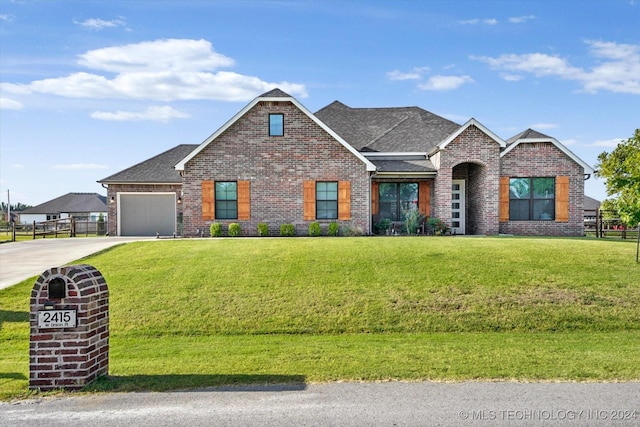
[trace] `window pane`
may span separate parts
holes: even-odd
[[[216,219],[237,219],[237,203],[234,201],[216,201],[216,209],[215,213]]]
[[[316,182],[316,200],[333,200],[337,201],[338,197],[338,182]]]
[[[510,178],[510,199],[525,199],[530,197],[530,178]]]
[[[533,178],[533,182],[534,198],[537,199],[543,198],[548,199],[553,199],[555,194],[555,178]]]
[[[237,200],[237,182],[215,182],[215,195],[216,200]]]
[[[546,200],[533,200],[533,220],[551,220],[555,219],[555,204],[553,200],[544,199]]]
[[[530,203],[529,199],[523,200],[511,199],[509,205],[509,220],[529,220],[529,211]]]
[[[269,136],[283,136],[284,132],[283,119],[283,114],[269,114]]]
[[[317,201],[316,210],[317,208],[316,217],[318,219],[337,219],[338,215],[337,201]]]
[[[379,186],[379,195],[381,201],[397,201],[397,184],[393,183],[381,183]]]

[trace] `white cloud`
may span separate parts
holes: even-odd
[[[402,72],[398,70],[394,70],[386,73],[388,80],[417,80],[422,78],[423,74],[429,71],[429,67],[415,67],[409,72]]]
[[[539,77],[553,76],[580,83],[585,92],[594,93],[600,90],[621,93],[640,94],[640,45],[622,44],[611,42],[587,41],[590,46],[590,53],[599,60],[597,64],[588,70],[573,66],[566,58],[540,53],[518,54],[505,54],[497,57],[477,56],[470,56],[471,59],[487,63],[493,69],[508,72],[502,76],[508,80],[512,80],[514,75],[532,74]]]
[[[519,81],[523,79],[522,75],[506,73],[503,73],[500,75],[504,80],[509,81]]]
[[[594,142],[590,144],[588,144],[588,146],[599,147],[614,148],[618,146],[617,145],[624,141],[623,138],[611,138],[613,139],[603,140],[599,140]]]
[[[15,16],[11,14],[0,14],[0,21],[11,22],[15,19]]]
[[[458,21],[459,24],[464,25],[476,25],[482,23],[486,25],[491,25],[489,26],[497,25],[499,21],[497,19],[493,18],[480,19],[478,18],[472,18],[474,19],[462,20]]]
[[[75,23],[89,29],[94,30],[101,30],[105,28],[126,27],[126,22],[121,18],[109,21],[95,18],[91,18],[81,22],[75,21],[73,22]]]
[[[91,114],[91,117],[99,120],[116,121],[143,121],[141,120],[167,122],[173,119],[190,117],[187,114],[183,113],[169,106],[153,106],[142,112],[130,112],[124,111],[108,112],[96,111]]]
[[[91,163],[76,163],[72,164],[54,164],[51,169],[62,170],[88,170],[103,169],[107,169],[109,166],[99,164]]]
[[[473,83],[474,81],[471,77],[466,75],[462,76],[449,76],[437,75],[429,78],[427,82],[418,85],[418,88],[423,90],[446,91],[456,89],[464,84],[469,83]]]
[[[6,98],[0,98],[0,110],[20,110],[23,108],[23,104],[17,101]]]
[[[247,101],[264,92],[277,87],[294,96],[307,97],[305,85],[283,81],[277,83],[264,81],[256,77],[243,75],[227,71],[216,71],[220,68],[234,66],[234,60],[216,52],[207,40],[176,39],[165,39],[148,42],[93,50],[80,55],[78,63],[88,68],[109,73],[108,75],[86,72],[77,72],[64,77],[58,77],[34,81],[28,84],[3,83],[0,87],[10,93],[24,93],[35,92],[73,98],[108,98],[150,100],[167,102],[175,100],[196,100],[207,99],[229,101]]]
[[[536,19],[535,15],[528,15],[526,16],[522,16],[512,17],[508,18],[508,22],[515,24],[525,23],[526,22],[530,20]]]

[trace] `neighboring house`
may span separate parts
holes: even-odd
[[[324,229],[332,222],[371,234],[375,222],[387,218],[395,222],[402,222],[409,211],[417,210],[427,217],[439,217],[457,234],[493,235],[498,234],[582,236],[583,232],[584,182],[594,170],[554,138],[529,129],[505,141],[474,119],[460,125],[417,107],[395,108],[352,108],[336,101],[313,114],[295,99],[277,88],[256,98],[198,146],[180,146],[98,182],[108,187],[108,198],[118,206],[110,208],[110,234],[157,234],[140,224],[133,228],[125,226],[131,223],[153,222],[153,216],[160,211],[169,225],[160,235],[175,231],[181,217],[185,237],[207,232],[212,222],[241,224],[243,235],[256,235],[258,222],[270,224],[271,235],[278,235],[280,224],[294,224],[298,235],[307,234],[309,222],[318,221]],[[166,194],[166,206],[156,209],[152,195]],[[120,205],[131,203],[126,197],[134,199],[137,209],[130,211]],[[145,220],[134,221],[129,215],[138,215]]]
[[[23,224],[68,218],[72,216],[77,219],[84,220],[97,221],[101,214],[106,222],[107,216],[107,210],[106,197],[96,193],[69,193],[31,208],[18,212],[19,216],[19,222]]]

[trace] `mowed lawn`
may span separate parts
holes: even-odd
[[[635,263],[635,242],[586,239],[480,237],[366,237],[358,238],[244,238],[148,241],[119,246],[81,261],[99,268],[109,284],[111,325],[110,376],[88,387],[93,390],[158,390],[244,383],[283,382],[297,383],[342,380],[563,380],[594,381],[640,380],[640,266]],[[28,395],[29,297],[33,279],[0,292],[0,399],[22,397]]]

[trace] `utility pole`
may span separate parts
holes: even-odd
[[[7,189],[7,222],[10,223],[11,223],[11,215],[10,198],[10,191],[11,190]]]

